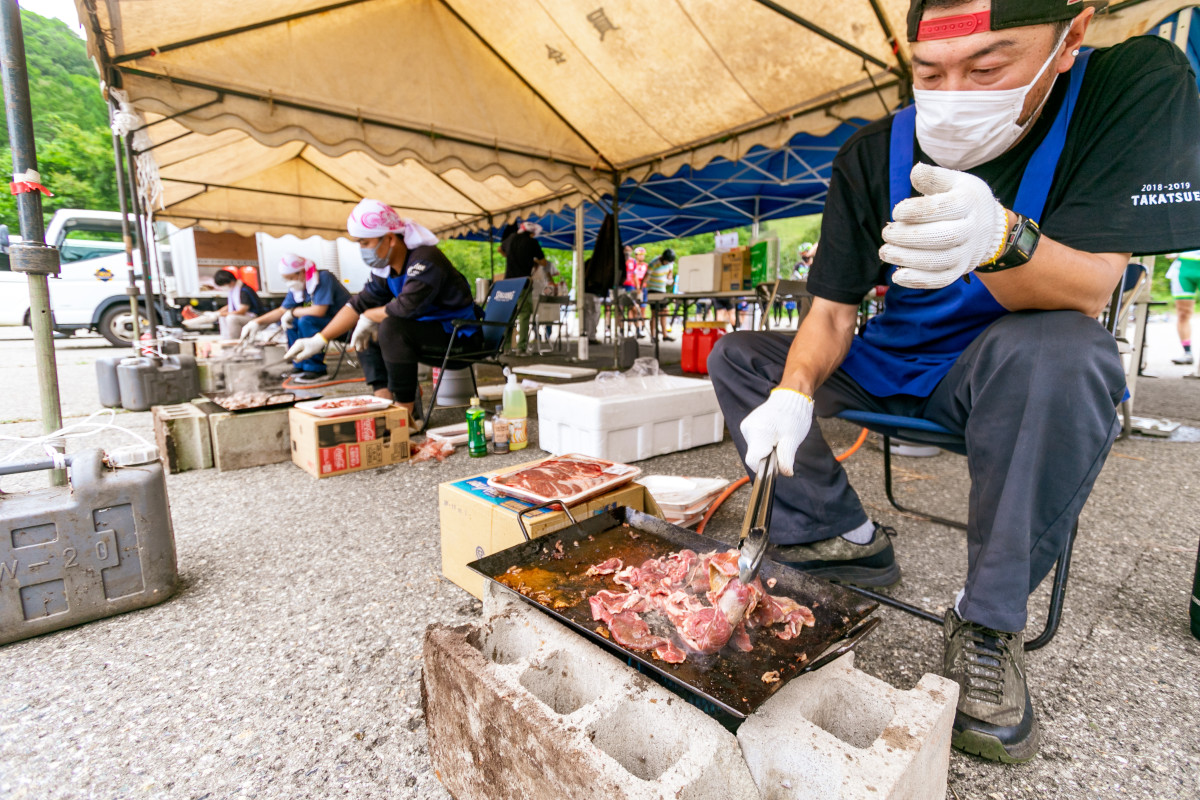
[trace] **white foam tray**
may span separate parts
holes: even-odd
[[[615,381],[590,382],[544,387],[538,394],[539,447],[553,454],[577,453],[618,462],[627,463],[721,441],[724,431],[724,421],[711,383],[704,380],[665,375]]]

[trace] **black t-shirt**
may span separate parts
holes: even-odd
[[[534,237],[527,232],[519,232],[508,237],[501,243],[506,255],[506,268],[505,279],[515,278],[530,277],[536,259],[545,259],[545,255],[541,246]]]
[[[369,309],[386,306],[388,315],[402,318],[417,319],[432,317],[442,318],[452,312],[473,306],[473,296],[468,281],[436,245],[416,247],[408,252],[402,275],[391,274],[386,280],[373,275],[360,292],[351,299],[350,305],[360,314]]]
[[[1200,248],[1200,102],[1195,77],[1184,54],[1174,45],[1158,37],[1142,36],[1092,54],[1041,221],[1043,234],[1069,247],[1088,252],[1164,253]],[[818,250],[807,282],[811,294],[840,303],[857,304],[870,289],[885,282],[886,270],[878,255],[882,230],[891,217],[889,194],[889,147],[892,119],[888,118],[864,127],[845,143],[834,161]],[[1028,160],[1046,135],[1066,93],[1069,77],[1062,73],[1031,132],[1009,152],[969,171],[987,182],[1003,205],[1011,209]],[[935,163],[916,147],[915,160]]]

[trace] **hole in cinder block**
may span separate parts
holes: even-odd
[[[687,752],[689,731],[680,728],[675,719],[648,711],[647,706],[631,703],[590,725],[587,732],[595,746],[610,756],[636,777],[649,781],[655,780],[673,766]]]
[[[816,725],[842,741],[860,749],[869,748],[882,733],[895,714],[893,706],[880,698],[866,693],[846,680],[831,680],[821,691],[813,693],[801,709],[803,716]]]
[[[604,692],[603,675],[596,674],[596,670],[580,664],[565,651],[555,651],[545,658],[531,665],[520,677],[520,683],[536,697],[556,712],[563,715],[570,714],[594,700]]]
[[[484,631],[479,648],[485,657],[497,664],[504,665],[516,663],[536,650],[541,644],[543,638],[541,634],[525,623],[508,621],[502,617],[491,621],[490,630]]]

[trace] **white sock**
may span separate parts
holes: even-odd
[[[954,610],[957,615],[961,618],[961,613],[959,610],[959,605],[965,594],[965,587],[960,589],[956,595],[954,602]]]
[[[869,544],[872,540],[874,536],[875,526],[871,520],[867,520],[866,522],[854,529],[841,535],[845,539],[855,544],[864,545]]]

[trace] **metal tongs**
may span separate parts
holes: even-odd
[[[777,467],[777,457],[774,447],[759,464],[752,487],[752,493],[743,524],[739,546],[740,554],[738,562],[739,570],[739,579],[743,585],[748,585],[755,579],[769,545],[769,529]]]

